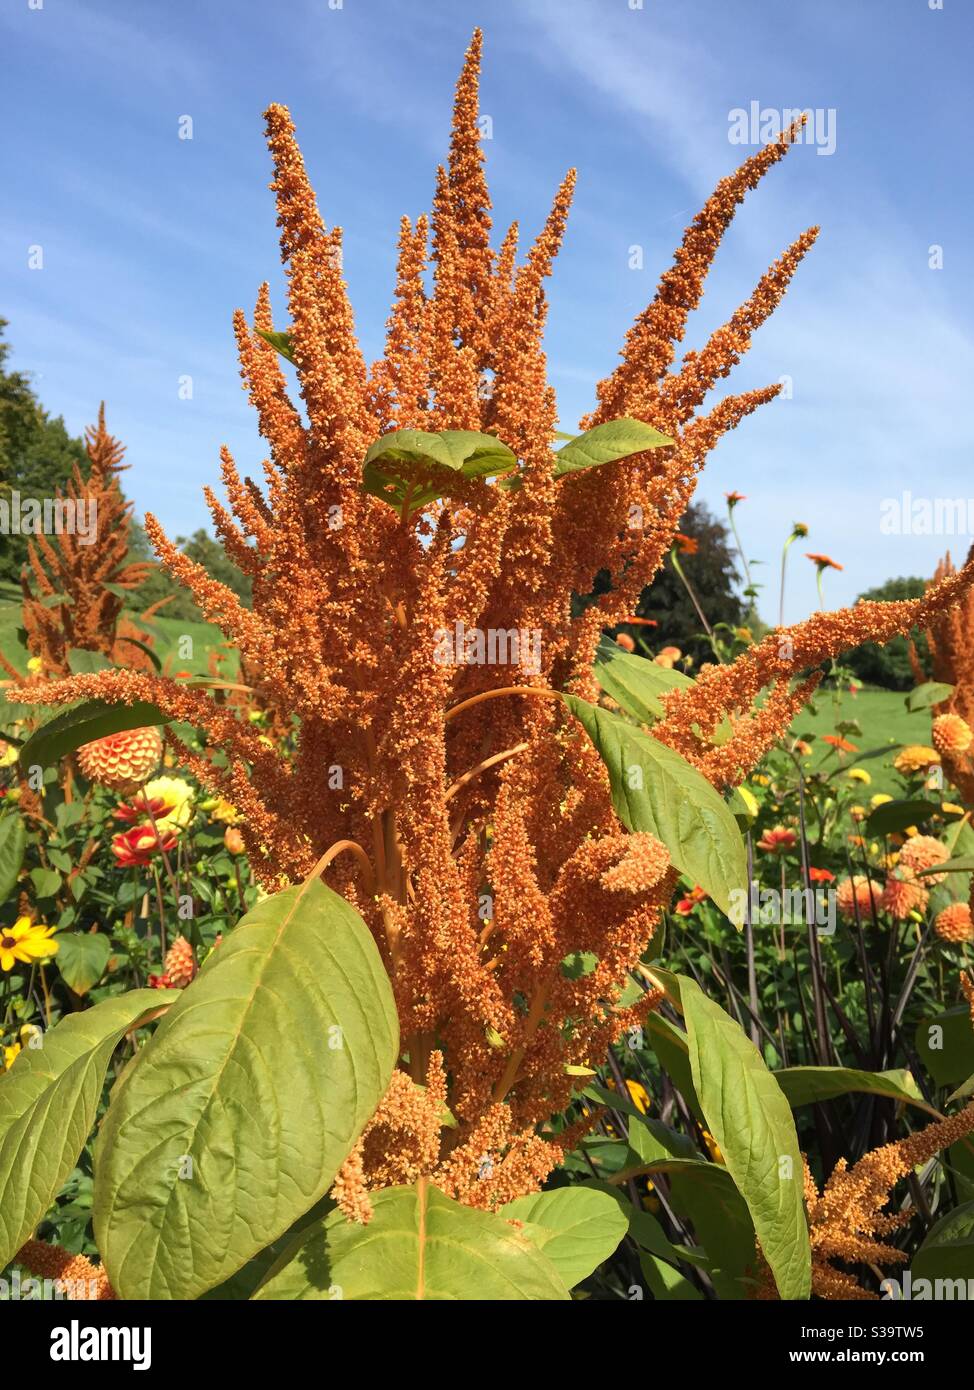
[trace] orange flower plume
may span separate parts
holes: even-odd
[[[187,769],[241,812],[240,832],[266,889],[310,874],[327,854],[327,875],[371,926],[392,979],[412,1081],[444,1096],[457,1125],[431,1137],[431,1113],[398,1078],[341,1178],[342,1204],[364,1216],[368,1187],[423,1172],[465,1202],[489,1206],[536,1187],[574,1136],[546,1137],[543,1126],[571,1103],[578,1080],[568,1069],[586,1066],[660,1001],[652,991],[631,1007],[619,1003],[620,987],[645,950],[677,880],[663,847],[650,835],[626,834],[614,813],[604,765],[554,692],[597,697],[591,666],[602,629],[621,626],[667,554],[708,453],[722,436],[777,393],[777,385],[726,397],[706,413],[700,407],[778,303],[817,229],[803,233],[704,348],[669,370],[721,239],[746,194],[789,150],[789,131],[723,180],[689,229],[653,300],[628,334],[620,364],[598,387],[598,405],[583,427],[630,415],[668,433],[675,445],[557,478],[552,467],[557,408],[543,353],[547,281],[564,234],[575,174],[566,174],[539,234],[521,258],[516,226],[492,250],[490,205],[477,133],[478,32],[460,74],[449,159],[436,178],[432,216],[401,223],[395,293],[383,361],[365,366],[341,272],[341,230],[324,226],[285,107],[266,111],[288,301],[287,351],[297,370],[302,408],[292,402],[277,349],[267,287],[261,287],[252,324],[234,317],[243,380],[270,451],[261,487],[222,452],[227,505],[206,494],[223,547],[253,582],[252,609],[175,547],[151,515],[145,526],[163,564],[240,650],[265,702],[295,734],[278,748],[201,688],[129,670],[32,685],[31,699],[54,703],[85,697],[153,701],[171,718],[203,729],[213,759],[168,735]],[[869,637],[880,641],[946,610],[970,581],[967,571],[913,604],[864,604],[777,632],[669,697],[656,733],[723,786],[751,767],[791,722],[830,656]],[[521,462],[517,488],[458,477],[449,496],[405,516],[361,487],[364,454],[391,429],[447,429],[483,430],[507,443]],[[506,662],[443,661],[443,638],[471,630],[523,636]],[[590,593],[602,569],[612,584],[588,610],[573,616],[572,593]],[[592,951],[598,967],[577,979],[561,971],[565,956]],[[710,737],[729,711],[734,733],[718,747]]]

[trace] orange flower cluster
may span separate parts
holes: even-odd
[[[951,684],[954,688],[948,699],[935,707],[932,733],[934,745],[941,756],[945,774],[958,789],[967,804],[974,805],[974,759],[971,755],[971,731],[974,727],[974,596],[968,591],[961,602],[934,615],[924,626],[932,661],[932,679]],[[949,552],[938,565],[930,587],[937,586],[957,573]],[[920,683],[927,679],[911,647],[915,675]],[[968,568],[974,560],[974,546],[966,558]]]
[[[110,672],[31,687],[32,698],[53,703],[96,695],[111,701],[153,700],[170,718],[202,728],[216,760],[172,740],[186,767],[245,817],[240,828],[258,876],[268,890],[310,873],[329,850],[328,877],[369,922],[392,978],[412,1082],[433,1089],[442,1053],[448,1106],[457,1124],[441,1128],[435,1163],[427,1113],[400,1079],[342,1178],[343,1201],[359,1212],[366,1187],[424,1170],[463,1201],[488,1206],[533,1189],[557,1160],[560,1148],[539,1131],[573,1099],[576,1075],[659,1002],[652,990],[631,1008],[618,1003],[621,985],[646,948],[677,879],[663,848],[652,836],[625,834],[613,810],[605,767],[555,692],[598,698],[591,666],[602,628],[622,625],[668,552],[707,455],[723,434],[777,394],[777,385],[726,397],[707,413],[697,413],[710,388],[729,372],[780,298],[816,231],[804,232],[705,347],[668,371],[719,244],[745,194],[788,152],[787,132],[722,181],[691,226],[584,427],[631,415],[668,432],[675,445],[556,479],[552,465],[557,409],[543,354],[547,280],[563,236],[575,175],[565,176],[541,232],[520,261],[517,225],[492,250],[490,206],[476,124],[480,34],[475,35],[459,79],[448,165],[437,174],[432,216],[401,223],[396,290],[383,360],[367,367],[357,343],[341,268],[341,230],[323,225],[286,108],[271,105],[266,114],[288,295],[287,352],[297,370],[302,409],[293,403],[277,349],[267,287],[260,288],[253,323],[234,318],[243,380],[271,453],[261,487],[222,452],[228,507],[205,493],[226,552],[254,582],[252,610],[173,545],[152,516],[145,524],[163,564],[240,650],[266,702],[296,734],[293,747],[280,752],[202,689],[132,672]],[[944,610],[968,581],[965,573],[917,605],[867,604],[780,632],[670,697],[658,735],[699,765],[718,787],[748,769],[790,723],[818,676],[791,690],[788,677],[870,637],[878,640]],[[364,454],[380,435],[396,429],[480,429],[508,443],[521,463],[516,488],[451,476],[448,497],[403,515],[361,487]],[[443,637],[469,631],[520,638],[501,660],[442,662]],[[612,587],[578,617],[571,604],[607,568]],[[562,969],[566,958],[582,951],[598,959],[589,973]],[[708,738],[729,710],[735,733],[718,749]],[[766,683],[776,687],[755,713],[753,700]]]
[[[82,1255],[73,1253],[61,1247],[32,1239],[26,1242],[16,1255],[16,1261],[35,1277],[54,1281],[62,1296],[101,1300],[114,1300],[116,1296],[102,1267],[94,1264]]]
[[[874,1299],[879,1296],[862,1287],[851,1273],[834,1266],[834,1260],[853,1265],[871,1263],[879,1266],[906,1262],[910,1256],[879,1238],[890,1234],[908,1221],[911,1213],[892,1214],[883,1212],[894,1184],[942,1150],[974,1131],[974,1101],[953,1116],[932,1124],[914,1134],[866,1153],[851,1169],[840,1159],[820,1194],[806,1164],[805,1191],[812,1250],[812,1293],[824,1299]]]
[[[69,674],[67,653],[71,648],[103,653],[115,663],[151,672],[152,662],[136,643],[151,644],[151,637],[121,616],[124,598],[118,591],[133,592],[142,584],[150,567],[149,563],[128,563],[132,503],[125,503],[118,480],[124,448],[106,429],[103,402],[96,426],[86,430],[86,449],[90,466],[85,478],[76,463],[64,497],[58,491],[57,498],[74,511],[80,507],[95,536],[65,528],[51,539],[39,532],[28,545],[31,574],[22,573],[23,621],[30,655],[40,659],[45,676]],[[4,668],[19,681],[23,679],[4,659]]]

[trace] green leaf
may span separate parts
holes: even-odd
[[[570,712],[581,722],[609,771],[614,809],[629,830],[651,833],[665,845],[675,866],[701,887],[740,928],[743,923],[743,911],[737,908],[746,898],[747,873],[745,844],[734,816],[710,783],[675,751],[611,713],[569,694],[563,696]]]
[[[70,603],[69,597],[66,593],[60,592],[55,592],[40,599],[40,603],[43,608],[49,609]]]
[[[911,1266],[911,1276],[914,1281],[920,1278],[930,1279],[965,1280],[965,1288],[959,1297],[968,1298],[966,1281],[974,1280],[974,1201],[959,1206],[939,1219],[931,1228],[914,1256]],[[959,1295],[955,1293],[942,1295],[948,1297]]]
[[[954,685],[940,682],[925,682],[911,690],[906,698],[906,707],[909,712],[916,712],[924,710],[941,703],[949,698],[954,690]]]
[[[554,472],[555,477],[616,461],[635,454],[675,444],[673,439],[639,420],[623,417],[597,426],[572,440],[556,453]]]
[[[658,1301],[702,1301],[704,1296],[698,1288],[668,1261],[651,1252],[642,1252],[639,1257],[640,1268],[654,1299]]]
[[[778,1070],[772,1074],[793,1108],[826,1100],[852,1093],[870,1094],[887,1097],[916,1107],[932,1114],[938,1113],[924,1101],[912,1073],[907,1068],[878,1072],[873,1072],[834,1066],[797,1066]]]
[[[398,1022],[391,987],[371,933],[350,904],[315,879],[261,901],[207,959],[121,1085],[105,1119],[96,1148],[94,1219],[97,1243],[113,1286],[123,1298],[193,1299],[225,1280],[276,1239],[324,1195],[385,1091],[398,1055]]]
[[[411,511],[439,497],[451,495],[453,481],[457,476],[467,479],[508,474],[518,467],[516,455],[497,438],[474,431],[456,430],[433,432],[398,430],[382,437],[369,448],[364,461],[363,484],[365,491],[392,505],[400,514],[407,503]]]
[[[289,333],[280,331],[256,329],[258,335],[271,346],[277,350],[280,355],[293,364],[294,360],[292,343]]]
[[[374,1214],[367,1226],[350,1222],[337,1210],[315,1229],[255,1294],[256,1300],[433,1301],[566,1301],[570,1295],[555,1266],[530,1238],[496,1215],[459,1204],[422,1179],[415,1186],[388,1188],[371,1195]]]
[[[178,997],[177,992],[145,989],[112,997],[82,1012],[70,1014],[40,1038],[41,1047],[26,1046],[0,1084],[0,1268],[4,1268],[45,1215],[76,1164],[95,1121],[108,1062],[122,1036]]]
[[[676,669],[667,669],[647,659],[626,652],[615,643],[603,639],[597,651],[594,673],[601,688],[610,696],[630,715],[642,724],[650,724],[664,715],[663,697],[676,688],[686,688],[695,684],[690,678]]]
[[[955,1086],[963,1082],[974,1070],[974,1031],[971,1027],[970,1014],[967,1006],[963,1005],[948,1010],[920,1023],[916,1029],[915,1042],[918,1054],[936,1083],[941,1086]]]
[[[55,767],[60,759],[86,743],[116,733],[136,728],[165,725],[170,718],[154,704],[141,701],[126,705],[93,699],[64,710],[35,731],[20,750],[19,759],[21,767],[26,769],[32,766]]]
[[[501,1207],[497,1214],[504,1219],[525,1223],[521,1232],[534,1242],[553,1264],[569,1290],[586,1278],[613,1253],[627,1232],[628,1222],[617,1201],[605,1193],[579,1186],[569,1186],[546,1192],[521,1197]]]
[[[34,888],[35,895],[40,899],[52,897],[59,891],[62,883],[62,876],[57,871],[42,867],[36,867],[31,870],[29,875]]]
[[[563,976],[570,980],[576,980],[591,974],[598,966],[598,956],[591,952],[575,951],[567,955],[560,964],[560,969]]]
[[[66,654],[71,673],[76,675],[83,674],[92,674],[111,668],[112,664],[104,654],[100,652],[77,648],[69,648]]]
[[[75,993],[83,996],[101,979],[112,953],[111,941],[107,935],[96,932],[60,932],[55,937],[59,947],[56,962],[61,975]]]
[[[710,1131],[723,1154],[725,1165],[746,1203],[761,1247],[783,1299],[807,1299],[810,1295],[810,1244],[803,1202],[803,1166],[795,1126],[788,1101],[759,1052],[737,1023],[685,976],[680,983],[694,1085]]]
[[[4,903],[15,890],[19,874],[23,865],[26,849],[26,828],[22,818],[18,812],[12,811],[4,814],[0,819],[0,904]]]
[[[755,1231],[747,1205],[727,1169],[718,1164],[699,1161],[683,1163],[669,1173],[670,1193],[674,1207],[681,1219],[692,1223],[696,1239],[704,1248],[711,1262],[710,1277],[720,1298],[738,1300],[753,1295],[756,1271]]]
[[[940,808],[926,799],[893,800],[882,804],[873,810],[866,820],[866,833],[871,836],[881,836],[901,831],[909,826],[928,820]]]

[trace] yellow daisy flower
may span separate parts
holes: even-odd
[[[868,771],[862,768],[855,767],[848,770],[846,774],[848,779],[867,785],[871,783],[871,777]]]
[[[55,928],[39,923],[33,923],[28,916],[22,916],[10,927],[0,927],[0,969],[7,972],[11,971],[16,963],[28,964],[50,958],[57,953],[58,943],[51,939]]]

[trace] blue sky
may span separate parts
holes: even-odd
[[[487,161],[498,226],[516,218],[533,234],[566,167],[579,167],[579,186],[566,245],[550,284],[549,362],[565,429],[575,426],[691,218],[717,181],[751,151],[728,139],[734,108],[811,108],[834,112],[835,152],[797,145],[737,214],[686,340],[695,346],[744,299],[768,263],[810,223],[824,228],[785,300],[725,389],[740,390],[790,376],[793,394],[751,417],[712,454],[699,494],[719,512],[726,490],[747,494],[737,514],[749,555],[767,561],[764,617],[775,620],[777,556],[794,519],[809,524],[808,549],[830,553],[846,567],[828,576],[827,601],[836,605],[894,574],[929,574],[945,547],[963,555],[972,537],[883,534],[879,516],[886,497],[974,497],[970,463],[974,443],[969,88],[974,8],[964,0],[824,0],[786,5],[759,0],[502,0],[166,0],[5,0],[0,15],[4,119],[0,302],[17,367],[32,371],[44,404],[79,432],[105,398],[110,428],[128,445],[128,491],[175,535],[207,522],[200,486],[218,479],[218,445],[227,442],[244,470],[256,472],[265,453],[239,382],[229,323],[234,306],[251,307],[258,282],[269,277],[279,319],[285,316],[261,112],[272,99],[290,105],[326,221],[345,228],[345,265],[366,356],[379,354],[392,286],[398,217],[429,208],[435,166],[446,152],[453,84],[472,27],[486,30],[482,109],[493,121]],[[813,568],[794,546],[786,617],[800,619],[816,605]],[[43,247],[43,270],[28,269],[29,247]],[[179,140],[179,120],[192,116],[193,140]],[[178,398],[183,376],[193,377],[193,400]],[[943,269],[929,268],[932,245],[943,247]],[[631,246],[642,247],[643,269],[630,269]]]

